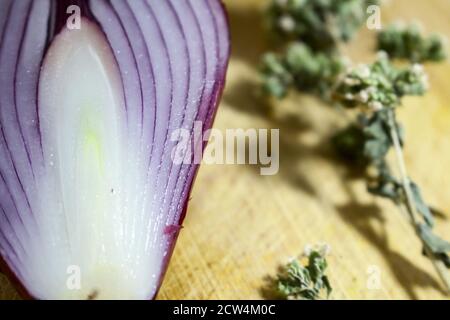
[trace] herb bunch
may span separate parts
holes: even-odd
[[[335,145],[339,150],[345,148],[347,154],[356,153],[361,161],[362,158],[367,168],[368,191],[375,195],[390,199],[396,204],[406,210],[416,232],[424,246],[424,252],[429,258],[450,269],[450,243],[442,239],[433,233],[434,219],[429,206],[425,203],[418,185],[409,178],[403,158],[402,149],[404,142],[404,131],[396,119],[396,110],[401,104],[401,98],[410,95],[423,95],[428,87],[428,81],[423,69],[420,65],[415,64],[405,68],[397,68],[392,65],[386,55],[382,55],[373,65],[359,67],[353,70],[349,70],[338,85],[334,95],[336,101],[346,107],[353,108],[358,107],[362,110],[358,117],[357,125],[352,125],[350,129],[345,130],[335,138]],[[386,158],[391,148],[395,151],[399,168],[399,178],[393,174]],[[349,141],[358,141],[358,145],[343,145]],[[350,153],[349,146],[353,149]]]
[[[345,65],[345,60],[339,56],[326,54],[321,52],[315,53],[305,44],[298,42],[294,42],[287,47],[284,55],[273,53],[267,53],[263,58],[263,64],[262,71],[264,75],[263,90],[266,93],[277,98],[284,98],[290,89],[294,89],[319,95],[324,99],[329,99],[328,95],[337,78],[343,72]]]
[[[307,247],[300,260],[295,258],[289,262],[286,266],[282,267],[275,282],[277,294],[280,298],[292,300],[310,300],[325,299],[330,296],[332,289],[328,278],[325,273],[327,268],[326,256],[330,248],[326,245],[321,246]],[[300,261],[303,257],[307,260],[307,264],[303,265]]]
[[[284,98],[290,89],[294,89],[319,95],[325,100],[329,100],[329,94],[333,85],[337,80],[338,76],[344,71],[348,61],[340,55],[338,49],[340,42],[348,42],[365,21],[365,13],[368,5],[377,4],[379,0],[273,0],[268,10],[268,25],[274,36],[286,45],[282,52],[268,53],[263,57],[262,69],[263,77],[263,88],[264,92],[277,98]]]
[[[366,19],[365,10],[369,5],[378,3],[378,0],[276,0],[272,2],[268,11],[268,23],[271,30],[282,39],[287,40],[300,40],[308,45],[313,51],[331,52],[335,51],[339,42],[343,41],[348,42]]]
[[[435,61],[436,62],[444,60],[446,57],[446,53],[444,44],[444,40],[439,34],[433,34],[427,37],[423,37],[419,24],[413,24],[408,26],[404,26],[400,24],[393,24],[378,34],[378,49],[388,52],[392,58],[396,58],[407,59],[413,62]]]
[[[358,113],[356,120],[343,130],[335,135],[332,141],[338,152],[347,159],[357,163],[365,169],[368,191],[374,195],[389,199],[407,214],[416,234],[423,244],[424,253],[433,263],[446,286],[450,291],[450,277],[448,271],[450,267],[450,243],[437,236],[433,231],[434,222],[433,211],[423,198],[419,186],[409,177],[404,160],[402,149],[405,143],[403,126],[397,121],[396,110],[401,106],[404,96],[419,96],[425,94],[428,89],[428,78],[419,62],[442,61],[446,55],[443,39],[439,35],[424,36],[416,26],[405,27],[391,26],[378,33],[378,48],[383,50],[372,64],[358,66],[351,68],[339,52],[339,42],[347,42],[363,23],[367,7],[377,1],[354,1],[290,0],[280,1],[274,0],[269,9],[268,16],[273,30],[287,41],[286,49],[277,54],[270,53],[263,57],[262,76],[264,93],[282,99],[290,89],[314,94],[327,101],[351,109],[356,109]],[[386,157],[391,150],[395,152],[398,171],[395,175]],[[390,58],[407,59],[410,65],[400,68],[391,62]],[[349,5],[351,8],[353,20],[348,17]],[[315,35],[320,35],[320,39],[315,39]],[[287,24],[287,17],[292,20]]]

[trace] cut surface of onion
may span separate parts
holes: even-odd
[[[184,217],[191,188],[197,168],[197,164],[178,164],[172,161],[172,153],[177,143],[170,138],[175,129],[185,129],[192,133],[195,121],[202,121],[204,131],[210,128],[224,84],[229,52],[229,35],[223,6],[219,0],[126,0],[64,1],[0,0],[0,235],[0,253],[5,266],[30,297],[42,299],[153,299],[159,288]],[[69,28],[64,21],[70,18],[66,8],[75,4],[82,10],[78,28]]]

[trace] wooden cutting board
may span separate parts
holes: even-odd
[[[264,297],[263,289],[267,277],[274,275],[278,265],[301,253],[305,244],[325,242],[333,247],[329,259],[329,272],[334,289],[333,299],[445,299],[441,285],[430,262],[421,255],[421,246],[406,220],[390,202],[374,198],[366,193],[364,181],[353,177],[351,170],[334,158],[328,142],[330,137],[345,121],[342,114],[308,96],[293,96],[281,103],[268,107],[253,97],[258,85],[257,67],[260,56],[267,49],[262,27],[262,11],[266,2],[261,0],[225,0],[230,16],[233,47],[227,85],[215,124],[217,129],[236,128],[280,128],[280,172],[274,176],[261,176],[257,166],[202,165],[196,182],[186,220],[159,296],[160,299],[260,299]],[[422,188],[427,201],[447,213],[447,217],[438,220],[436,231],[450,240],[450,177],[446,168],[450,163],[450,62],[425,67],[430,74],[431,92],[422,98],[408,98],[399,115],[406,129],[406,161],[411,175]],[[420,20],[428,31],[443,33],[450,39],[450,2],[446,0],[390,0],[383,6],[382,15],[384,24],[399,19],[406,21]],[[374,32],[364,29],[348,51],[354,61],[366,62],[373,60]],[[18,297],[5,278],[0,276],[0,299],[9,299]],[[380,286],[374,289],[371,285],[374,273],[379,274]]]

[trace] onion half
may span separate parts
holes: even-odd
[[[229,54],[229,35],[224,8],[219,0],[66,0],[62,1],[0,0],[0,254],[11,275],[18,281],[29,296],[41,299],[145,299],[154,298],[160,285],[185,214],[189,195],[197,168],[196,164],[175,164],[170,155],[177,144],[169,138],[173,131],[182,128],[193,131],[195,121],[202,121],[204,132],[211,127],[223,87]],[[72,30],[66,27],[67,7],[73,3],[81,8],[81,28]]]

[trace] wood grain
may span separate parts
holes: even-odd
[[[252,166],[202,165],[192,196],[188,214],[166,277],[159,295],[159,299],[264,299],[263,289],[267,277],[274,274],[278,265],[292,256],[298,255],[307,243],[326,242],[332,246],[329,272],[334,289],[333,299],[445,299],[441,285],[430,262],[421,255],[421,246],[406,220],[389,201],[377,200],[366,193],[364,181],[357,178],[352,170],[335,159],[330,149],[329,137],[347,121],[342,114],[310,97],[294,95],[285,101],[272,106],[266,106],[253,97],[258,87],[257,67],[260,56],[268,48],[262,29],[261,14],[265,1],[257,0],[226,0],[232,29],[233,51],[225,93],[215,124],[217,129],[236,128],[280,128],[280,172],[274,176],[260,176],[258,167]],[[427,66],[432,88],[426,97],[407,99],[399,115],[407,131],[406,161],[411,175],[421,186],[428,202],[450,214],[450,181],[447,166],[450,162],[450,62]],[[445,34],[450,38],[450,2],[446,0],[390,0],[383,8],[382,15],[384,24],[399,19],[407,21],[420,20],[427,30]],[[347,51],[354,61],[369,61],[373,58],[374,32],[364,29]],[[374,290],[368,289],[369,274],[374,267],[381,272],[381,288]],[[5,279],[0,277],[0,299],[18,298]],[[450,215],[437,222],[437,232],[450,240]]]

